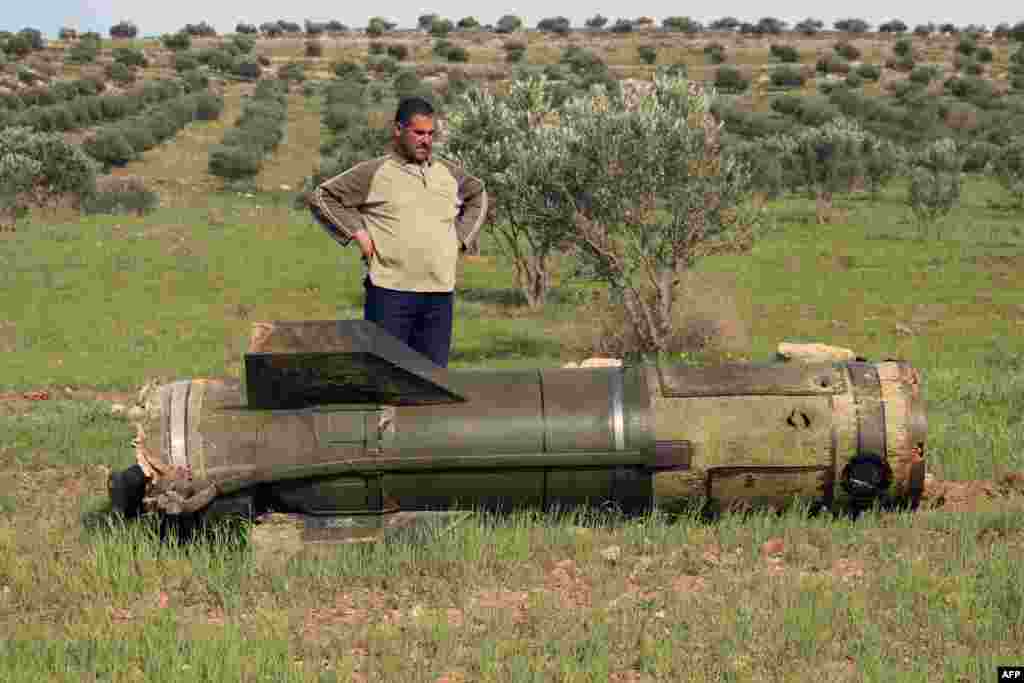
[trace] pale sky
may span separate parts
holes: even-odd
[[[370,16],[378,15],[397,22],[400,28],[413,28],[420,14],[436,13],[455,22],[466,16],[474,16],[483,24],[494,23],[504,14],[516,14],[532,29],[541,18],[565,15],[575,28],[598,12],[611,20],[652,16],[658,23],[667,16],[688,15],[705,23],[726,15],[753,22],[766,15],[794,23],[806,17],[821,19],[829,29],[834,20],[847,17],[862,18],[876,25],[896,17],[911,26],[922,23],[984,24],[991,28],[1002,22],[1016,23],[1024,19],[1024,10],[1012,11],[1013,2],[941,3],[914,0],[900,4],[878,0],[863,0],[857,3],[830,3],[827,7],[815,0],[780,0],[769,5],[744,0],[695,6],[667,0],[648,0],[638,3],[583,2],[579,0],[503,2],[460,0],[435,1],[421,8],[407,0],[380,0],[368,5],[320,0],[293,0],[287,3],[254,2],[247,0],[140,2],[125,0],[44,0],[40,2],[5,0],[0,19],[0,30],[15,31],[25,27],[36,27],[52,38],[62,25],[106,34],[110,26],[125,18],[137,24],[141,35],[157,35],[178,30],[188,23],[209,22],[221,33],[232,32],[239,20],[254,24],[281,19],[302,23],[306,19],[317,21],[336,19],[353,28],[365,27]]]

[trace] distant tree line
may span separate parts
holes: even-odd
[[[724,16],[705,24],[688,16],[668,16],[661,21],[660,30],[690,34],[705,32],[733,32],[745,35],[778,35],[788,31],[813,36],[825,30],[825,22],[809,17],[793,24],[771,16],[762,17],[754,21],[745,21],[733,16]],[[921,37],[933,35],[989,35],[993,38],[1024,42],[1024,20],[1013,24],[1004,22],[990,28],[983,24],[970,24],[960,27],[950,22],[917,24],[912,30],[904,20],[893,18],[878,24],[878,33],[898,35],[908,33]],[[432,12],[417,16],[416,29],[441,38],[453,31],[487,30],[502,34],[522,31],[527,26],[521,17],[511,14],[502,15],[495,23],[483,25],[475,16],[467,16],[455,21]],[[316,21],[307,19],[302,23],[283,19],[254,24],[242,21],[236,24],[234,33],[270,37],[301,34],[312,36],[345,33],[354,29],[338,20]],[[598,13],[584,21],[582,30],[621,33],[656,28],[654,19],[646,17],[610,19]],[[41,31],[26,27],[17,33],[0,32],[0,47],[4,52],[22,55],[33,49],[41,49],[44,43]],[[564,35],[575,29],[567,17],[558,15],[540,19],[534,26],[537,31]],[[831,27],[835,32],[861,34],[871,31],[873,24],[861,18],[848,17],[834,21]],[[185,24],[177,33],[194,37],[213,37],[218,35],[216,29],[206,21]],[[365,32],[373,37],[397,29],[398,23],[378,15],[368,20]],[[122,20],[110,27],[109,34],[112,39],[131,39],[139,36],[138,26],[132,21]],[[71,41],[79,40],[90,34],[80,34],[74,27],[62,27],[58,33],[60,40]]]

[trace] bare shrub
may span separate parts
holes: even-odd
[[[738,288],[734,278],[725,273],[698,273],[690,271],[682,274],[676,287],[672,316],[672,334],[665,349],[667,354],[740,354],[749,352],[751,345],[750,324],[741,311]],[[582,358],[595,356],[625,358],[646,351],[642,339],[623,305],[612,301],[607,287],[593,292],[573,324],[573,334],[567,336],[566,349],[569,355]]]

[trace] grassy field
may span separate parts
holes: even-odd
[[[360,267],[354,251],[340,249],[291,204],[291,193],[270,191],[252,197],[207,191],[141,218],[118,216],[28,222],[0,242],[0,414],[0,653],[0,680],[19,681],[538,681],[975,681],[991,679],[997,664],[1020,663],[1024,634],[1024,503],[999,480],[1024,466],[1024,236],[1021,216],[989,207],[999,188],[973,177],[939,238],[920,239],[901,201],[906,187],[894,186],[878,201],[849,198],[847,224],[817,227],[812,203],[794,198],[768,204],[769,232],[749,255],[710,258],[698,266],[689,305],[732,332],[731,349],[743,359],[767,360],[779,341],[816,340],[848,347],[873,359],[904,357],[923,371],[929,415],[929,471],[944,479],[985,480],[967,505],[906,514],[867,514],[854,521],[801,514],[728,516],[720,520],[519,515],[474,519],[425,539],[269,555],[227,528],[212,544],[163,542],[148,524],[121,525],[106,515],[106,474],[131,463],[131,425],[109,411],[109,399],[126,400],[146,379],[238,374],[250,323],[257,320],[361,317]],[[546,367],[580,359],[568,351],[586,336],[588,285],[567,279],[572,263],[564,257],[551,305],[535,313],[522,305],[508,264],[486,238],[481,257],[460,264],[452,367]],[[23,391],[49,389],[51,400],[24,401]],[[270,167],[268,188],[291,177]]]
[[[111,412],[111,401],[130,404],[139,386],[152,379],[237,375],[253,321],[362,317],[361,266],[354,249],[341,249],[292,204],[298,183],[318,162],[320,99],[291,94],[286,138],[254,182],[255,193],[227,193],[206,172],[209,151],[239,114],[248,85],[229,84],[220,121],[194,123],[120,172],[142,176],[161,196],[161,208],[147,217],[40,214],[0,239],[0,681],[399,681],[403,683],[719,681],[991,681],[999,664],[1024,664],[1024,486],[1010,475],[1024,468],[1024,215],[994,208],[1001,190],[983,177],[968,179],[960,206],[926,239],[910,221],[899,181],[876,201],[860,195],[838,201],[849,220],[826,227],[815,225],[813,203],[796,197],[767,203],[767,233],[750,254],[706,259],[692,273],[685,310],[717,327],[732,358],[767,361],[780,341],[820,341],[850,348],[874,360],[905,358],[922,371],[927,402],[929,471],[940,480],[918,513],[868,513],[855,520],[788,514],[727,515],[715,522],[657,515],[627,519],[601,514],[479,516],[455,526],[377,545],[283,550],[265,546],[247,529],[217,528],[214,539],[186,544],[163,538],[149,522],[125,525],[110,517],[105,482],[110,471],[132,464],[132,424]],[[485,231],[481,256],[460,263],[452,368],[555,366],[587,356],[594,285],[572,280],[573,259],[561,256],[548,306],[537,312],[524,307],[509,264]],[[638,64],[637,45],[656,44],[659,64],[684,61],[696,79],[714,77],[702,46],[711,39],[727,43],[730,62],[757,76],[768,72],[771,42],[792,42],[808,66],[839,38],[646,35],[556,38],[529,32],[528,64],[555,64],[570,43],[594,48],[618,76],[649,77],[654,67]],[[279,65],[301,59],[314,77],[327,77],[333,59],[365,60],[369,38],[326,38],[322,59],[305,59],[305,39],[260,40],[255,51]],[[508,72],[500,35],[468,34],[451,38],[470,49],[469,73]],[[922,62],[951,63],[956,38],[916,40]],[[868,62],[881,63],[891,51],[892,37],[874,35],[854,40]],[[409,44],[415,65],[438,67],[427,36],[382,38]],[[171,54],[152,40],[138,40],[154,63],[144,76],[170,75]],[[1008,47],[1000,43],[993,70],[1003,79]],[[768,107],[760,85],[745,96],[755,109]]]

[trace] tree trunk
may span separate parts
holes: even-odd
[[[833,199],[832,192],[823,190],[819,190],[817,194],[816,203],[816,216],[818,224],[826,224],[832,222]]]
[[[515,278],[517,286],[523,294],[527,302],[527,306],[532,310],[538,310],[546,304],[546,296],[550,288],[550,274],[547,267],[547,254],[540,254],[530,253],[515,259],[514,265],[516,274]]]

